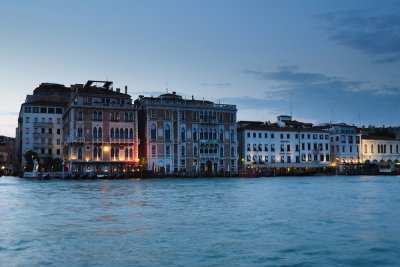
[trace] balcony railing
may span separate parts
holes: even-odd
[[[33,146],[35,148],[51,148],[53,145],[54,144],[44,143],[34,143]]]
[[[34,122],[34,127],[53,127],[53,123],[51,122]]]
[[[113,143],[131,143],[135,142],[135,139],[123,138],[110,138],[110,142]]]
[[[51,133],[34,133],[34,138],[49,138],[53,137],[53,134]]]

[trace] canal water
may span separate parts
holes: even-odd
[[[249,179],[173,179],[70,181],[33,181],[10,177],[0,177],[0,266],[399,266],[400,258],[400,177],[359,176],[355,177],[284,177]]]

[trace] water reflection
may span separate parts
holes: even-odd
[[[111,266],[253,266],[286,265],[321,266],[346,265],[397,265],[400,244],[398,227],[400,204],[400,180],[396,177],[316,177],[249,179],[181,179],[70,181],[31,181],[10,177],[0,177],[0,266]]]

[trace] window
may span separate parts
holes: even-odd
[[[25,107],[24,109],[25,113],[31,113],[31,107]]]
[[[284,134],[280,134],[280,138],[283,139],[284,138]]]
[[[124,134],[125,132],[124,137],[126,139],[130,138],[129,137],[129,132],[128,128],[125,128]]]
[[[129,115],[129,121],[133,122],[134,121],[134,117],[133,112],[130,112]]]
[[[57,124],[61,124],[61,119],[59,118],[57,118]]]
[[[233,130],[231,130],[230,135],[231,142],[234,143],[235,141],[235,135]]]
[[[102,139],[100,138],[102,138],[103,131],[102,133],[102,129],[100,126],[98,129],[98,138]]]
[[[266,132],[264,135],[264,138],[268,138],[268,134]]]
[[[98,114],[98,121],[102,121],[103,119],[103,115],[102,111],[99,111]]]
[[[79,147],[78,150],[78,160],[82,160],[82,148]]]
[[[193,128],[193,140],[196,141],[197,141],[197,129],[195,128]]]
[[[198,152],[197,146],[194,146],[193,151],[194,156],[197,156]]]
[[[290,152],[291,150],[290,144],[288,144],[287,147],[287,151]]]
[[[219,137],[220,141],[223,141],[224,138],[223,137],[224,134],[223,129],[220,129],[220,132]]]
[[[61,129],[57,129],[57,135],[60,135],[61,133]]]
[[[56,108],[56,114],[62,114],[62,108]]]
[[[223,157],[223,147],[220,147],[219,152],[220,153],[220,157]]]
[[[185,156],[185,148],[183,145],[181,148],[181,156]]]
[[[111,128],[110,135],[111,138],[114,138],[115,136],[115,132],[114,128]]]
[[[250,138],[250,132],[247,132],[247,137]]]
[[[78,138],[82,138],[83,136],[83,129],[80,127],[78,127],[78,129],[77,134]]]
[[[125,158],[126,160],[129,156],[129,152],[128,148],[125,148]],[[126,115],[127,117],[127,112]]]
[[[257,133],[253,132],[253,138],[256,138],[256,134]]]
[[[271,133],[271,139],[274,139],[274,133]]]
[[[111,121],[115,121],[115,117],[114,112],[111,112],[110,115],[110,119]]]
[[[130,128],[129,133],[129,139],[133,139],[134,137],[133,130],[134,129]]]
[[[92,115],[92,119],[93,121],[97,121],[97,111],[93,111]]]
[[[253,144],[253,151],[257,151],[257,145],[255,144]]]
[[[262,144],[259,144],[258,147],[258,151],[262,151]]]
[[[156,155],[156,147],[157,146],[153,145],[151,147],[151,153],[153,157]]]
[[[57,145],[60,145],[61,144],[61,140],[59,139],[57,139]]]
[[[251,145],[249,144],[247,144],[247,151],[251,151]]]
[[[201,141],[204,137],[203,133],[203,129],[201,127],[200,132],[200,139]]]
[[[155,124],[153,124],[151,125],[150,134],[150,138],[153,140],[157,139],[156,138],[156,128]]]
[[[282,143],[280,147],[280,152],[284,152],[284,145]]]
[[[275,163],[275,156],[271,156],[271,163]]]
[[[185,141],[186,137],[186,133],[185,128],[182,127],[181,130],[181,140],[184,141]]]
[[[268,144],[265,144],[264,147],[264,151],[268,151]]]
[[[271,152],[275,152],[275,144],[271,144]]]
[[[165,113],[165,119],[168,120],[170,119],[170,113],[171,112],[167,111]]]
[[[131,147],[129,150],[129,157],[132,158],[133,158],[133,150]]]
[[[170,128],[169,124],[166,124],[164,130],[165,141],[166,140],[170,140],[171,137]]]
[[[47,112],[47,108],[43,107],[40,108],[40,113],[46,114]]]
[[[129,121],[129,117],[128,112],[125,112],[124,119],[125,122],[128,122]]]
[[[28,134],[29,134],[29,128],[26,128],[25,133]]]
[[[231,157],[235,157],[235,148],[233,147],[231,147]]]
[[[26,123],[30,123],[30,117],[26,117]]]
[[[287,134],[287,139],[290,139],[290,134]]]
[[[93,138],[96,139],[97,137],[98,131],[97,133],[97,129],[95,126],[93,129]]]

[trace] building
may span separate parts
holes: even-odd
[[[360,163],[361,157],[361,134],[357,131],[357,127],[342,123],[340,124],[332,124],[330,127],[330,133],[331,143],[330,141],[331,149],[331,161],[333,165],[349,164]]]
[[[61,159],[63,154],[62,151],[62,141],[63,133],[62,116],[66,105],[70,98],[71,89],[60,84],[47,83],[43,83],[34,90],[32,95],[27,95],[25,102],[21,106],[18,121],[18,127],[16,130],[16,148],[17,166],[19,171],[22,173],[26,164],[25,154],[29,151],[36,153],[43,163],[43,158]]]
[[[281,115],[278,119],[276,123],[268,123],[249,121],[242,121],[238,123],[239,154],[241,171],[244,172],[254,170],[263,172],[273,168],[319,168],[329,166],[330,160],[330,149],[329,145],[330,139],[330,133],[323,127],[317,127],[309,123],[300,122],[292,120],[291,116]]]
[[[362,136],[361,146],[362,148],[362,157],[361,159],[363,163],[371,163],[375,164],[382,163],[398,163],[400,160],[400,150],[399,152],[400,144],[400,140],[396,140],[394,137],[380,136]]]
[[[113,86],[113,82],[107,81],[89,81],[84,85],[71,85],[72,93],[71,99],[66,109],[63,117],[64,141],[64,162],[66,162],[70,173],[77,173],[100,172],[117,174],[136,172],[138,165],[138,126],[137,109],[132,103],[131,96],[127,94],[127,86],[124,93],[118,88],[114,91]]]
[[[147,97],[141,96],[134,102],[138,105],[139,121],[140,152],[141,162],[145,170],[166,174],[181,173],[188,175],[197,175],[236,174],[238,169],[237,162],[237,147],[236,118],[237,110],[235,105],[217,104],[210,101],[190,99],[185,99],[173,92],[164,94],[157,97]]]
[[[13,173],[15,169],[15,138],[8,137],[4,136],[0,136],[0,166],[1,170],[0,173],[7,175],[9,175]]]

